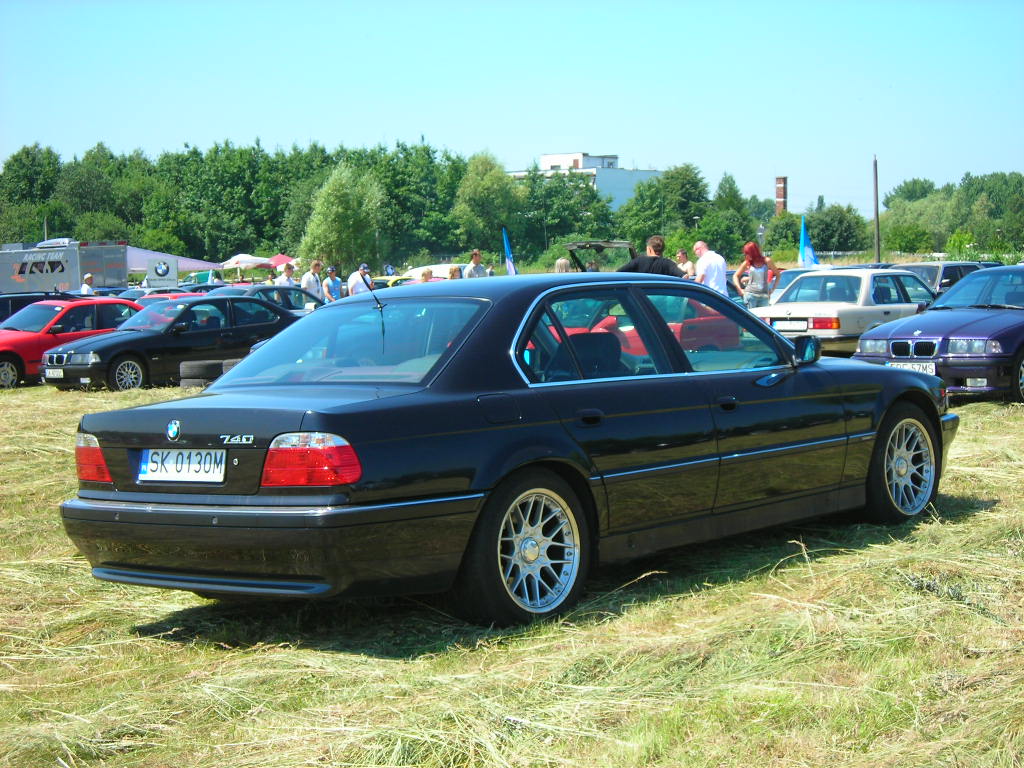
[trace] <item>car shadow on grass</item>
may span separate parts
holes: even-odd
[[[368,599],[213,601],[173,612],[159,621],[134,627],[140,636],[187,644],[200,643],[229,650],[283,645],[332,652],[387,658],[410,658],[514,638],[537,631],[537,625],[508,628],[480,627],[463,622],[450,613],[441,595]],[[790,525],[780,526],[709,542],[681,547],[626,563],[601,567],[591,575],[584,601],[562,620],[577,625],[598,623],[625,613],[640,604],[682,596],[749,579],[796,561],[803,564],[906,538],[936,517],[928,514],[894,526],[865,523],[862,509]],[[954,523],[997,504],[997,500],[939,494],[936,506],[938,518]]]

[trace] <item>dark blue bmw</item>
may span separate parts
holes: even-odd
[[[1024,265],[979,270],[967,275],[932,303],[925,312],[881,325],[862,334],[854,358],[873,363],[937,375],[943,379],[950,394],[978,395],[985,394],[1001,394],[1015,401],[1024,402]]]

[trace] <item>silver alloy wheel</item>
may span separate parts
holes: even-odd
[[[1024,356],[1021,356],[1017,371],[1017,392],[1018,400],[1024,402]]]
[[[899,422],[892,430],[886,448],[884,465],[887,490],[894,505],[906,516],[912,516],[921,512],[930,500],[936,479],[936,466],[934,450],[930,433],[918,420],[908,418]]]
[[[138,388],[142,386],[144,379],[144,373],[141,366],[136,360],[127,359],[119,362],[115,369],[113,379],[117,390],[122,391]]]
[[[12,388],[16,386],[19,378],[17,366],[12,360],[0,360],[0,388]]]
[[[570,593],[579,575],[580,553],[579,529],[574,515],[565,501],[549,489],[531,489],[521,494],[507,509],[501,523],[498,543],[498,564],[501,580],[508,594],[520,608],[531,613],[548,613],[562,603]]]

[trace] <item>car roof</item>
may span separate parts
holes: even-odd
[[[47,305],[64,306],[89,304],[122,304],[138,307],[137,303],[129,299],[114,297],[106,297],[99,296],[95,297],[85,297],[73,299],[46,299],[35,303]]]
[[[815,269],[808,273],[802,274],[795,279],[799,280],[809,276],[851,276],[868,277],[876,275],[885,275],[900,274],[911,275],[919,277],[908,270],[903,270],[892,268],[829,268],[827,269]]]

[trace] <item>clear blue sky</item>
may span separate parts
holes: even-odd
[[[619,155],[621,167],[660,169],[691,162],[701,170],[712,192],[726,171],[735,177],[743,194],[773,198],[775,175],[789,176],[790,210],[801,212],[823,194],[827,203],[851,204],[870,217],[872,210],[872,156],[878,156],[880,196],[909,177],[957,184],[965,172],[1024,171],[1024,0],[895,0],[788,2],[602,0],[492,3],[485,0],[243,2],[232,0],[0,0],[0,159],[35,141],[52,147],[67,161],[102,141],[117,154],[140,148],[152,159],[190,144],[204,150],[220,140],[249,146],[258,138],[268,150],[318,142],[329,149],[421,141],[465,155],[488,150],[509,170],[526,169],[544,153],[579,151]]]

